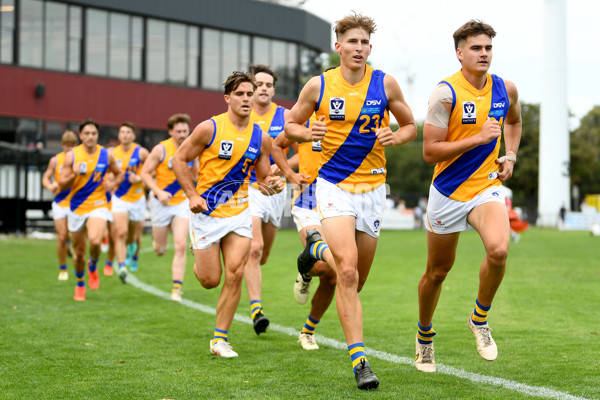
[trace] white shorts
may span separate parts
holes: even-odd
[[[57,220],[65,218],[67,218],[70,211],[69,207],[63,207],[54,202],[52,202],[52,214],[53,220]]]
[[[465,231],[472,228],[467,221],[468,215],[475,207],[488,202],[497,202],[505,204],[505,192],[502,186],[495,186],[490,188],[478,195],[468,202],[464,202],[451,199],[443,195],[432,185],[430,187],[429,197],[425,219],[426,223],[425,226],[428,231],[438,234],[446,234]]]
[[[321,178],[317,178],[316,193],[318,211],[323,219],[340,216],[354,216],[356,220],[355,226],[357,230],[364,232],[375,238],[379,238],[381,223],[385,206],[386,192],[386,186],[382,185],[376,189],[368,192],[360,193],[347,192],[341,189],[336,185],[329,182]]]
[[[107,207],[103,207],[94,210],[89,213],[82,215],[75,214],[74,212],[69,212],[68,217],[68,230],[71,232],[77,232],[85,228],[86,221],[90,218],[100,218],[106,221],[112,221],[112,216],[110,212]]]
[[[310,209],[294,206],[292,208],[292,214],[294,222],[296,225],[298,232],[307,227],[316,225],[320,226],[321,216],[316,209]]]
[[[198,250],[207,249],[214,243],[219,243],[221,239],[231,232],[233,232],[243,237],[252,238],[252,220],[249,207],[241,213],[231,217],[221,218],[213,217],[200,213],[191,213],[190,226],[189,225],[190,238],[193,248]]]
[[[248,191],[250,206],[250,212],[252,217],[259,217],[265,223],[271,222],[275,227],[279,228],[280,226],[286,199],[287,187],[280,193],[270,196],[263,195],[260,190],[250,186]]]
[[[156,197],[152,197],[150,201],[150,206],[152,222],[152,226],[159,227],[168,226],[174,217],[179,217],[189,219],[190,217],[189,200],[187,198],[178,205],[166,206],[160,203],[160,202]]]
[[[130,221],[144,221],[144,214],[146,207],[146,200],[143,195],[139,200],[134,202],[130,202],[124,201],[117,197],[113,196],[111,201],[112,205],[112,213],[128,213]]]

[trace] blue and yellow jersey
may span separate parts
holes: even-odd
[[[487,82],[482,90],[477,90],[465,79],[461,71],[441,82],[449,86],[453,96],[453,101],[448,128],[447,141],[457,141],[479,133],[488,116],[497,120],[503,130],[506,116],[510,106],[509,100],[503,80],[495,75],[487,74]],[[432,183],[437,190],[444,195],[454,200],[461,201],[469,201],[490,187],[502,185],[498,175],[499,166],[494,162],[498,158],[501,136],[487,144],[479,146],[452,159],[438,163],[435,167]]]
[[[126,202],[137,202],[144,194],[144,189],[143,182],[131,183],[129,181],[129,177],[131,173],[138,174],[142,166],[142,163],[140,159],[140,150],[143,148],[137,144],[133,143],[127,152],[123,151],[122,145],[116,146],[113,151],[113,156],[121,169],[124,173],[124,179],[115,192],[115,196]]]
[[[253,108],[251,112],[250,119],[250,124],[254,123],[258,125],[264,133],[267,133],[273,141],[284,129],[285,121],[284,115],[286,108],[279,106],[275,103],[271,103],[271,107],[269,111],[263,115],[258,115]],[[253,170],[250,177],[250,181],[256,188],[256,177]],[[270,161],[271,165],[276,164],[270,155]],[[285,154],[289,151],[286,149]]]
[[[303,190],[294,190],[293,197],[293,202],[294,206],[307,209],[315,209],[317,205],[316,200],[316,178],[318,174],[319,166],[321,155],[321,141],[314,141],[310,142],[298,143],[299,170],[298,172],[307,176],[311,176],[308,180],[308,184],[301,189]],[[307,123],[307,127],[310,127],[310,123],[314,120],[314,115]]]
[[[70,200],[69,196],[71,192],[71,188],[62,191],[59,189],[56,191],[54,201],[58,205],[62,207],[69,207]],[[65,154],[67,153],[63,152],[56,155],[56,163],[54,171],[54,178],[55,182],[58,182],[64,164]]]
[[[161,160],[156,169],[156,182],[159,188],[173,194],[167,205],[176,205],[181,203],[187,198],[179,183],[176,178],[172,168],[172,163],[174,155],[177,150],[177,147],[172,138],[163,141],[159,144],[163,149],[163,155]]]
[[[375,133],[378,129],[389,126],[388,100],[384,88],[384,73],[367,65],[364,78],[355,85],[351,85],[342,77],[340,67],[327,71],[321,75],[321,92],[316,107],[316,118],[324,116],[328,131],[322,141],[321,164],[318,176],[338,186],[343,190],[351,192],[364,192],[373,190],[385,183],[386,163],[384,148],[377,139]]]
[[[102,146],[97,145],[94,153],[90,155],[85,150],[83,144],[73,147],[72,151],[74,158],[73,165],[75,169],[79,163],[79,171],[73,171],[77,174],[71,188],[70,210],[78,215],[84,215],[96,209],[107,207],[107,199],[103,184],[103,180],[108,168],[108,150]]]
[[[208,209],[204,214],[220,218],[238,215],[248,207],[248,192],[249,172],[254,170],[254,166],[260,154],[263,132],[257,124],[249,123],[245,130],[241,133],[231,122],[226,112],[210,119],[214,126],[214,133],[211,141],[202,152],[199,158],[199,170],[196,190],[206,201]]]

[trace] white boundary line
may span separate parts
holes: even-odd
[[[477,384],[483,383],[503,387],[506,389],[534,396],[553,399],[578,400],[589,400],[583,397],[579,397],[563,392],[543,387],[531,386],[514,381],[470,372],[457,368],[451,367],[437,363],[437,372],[454,376],[468,380]],[[397,364],[414,365],[414,359],[399,356],[370,348],[365,348],[367,354],[371,357],[377,358]],[[127,283],[146,292],[170,301],[170,294],[160,290],[137,279],[134,275],[130,273],[127,278]],[[216,315],[216,309],[187,299],[182,299],[181,304],[190,308],[195,309],[208,314]],[[318,340],[319,344],[323,344],[336,349],[347,350],[346,344],[317,334],[315,336]],[[286,327],[271,323],[268,330],[285,334],[291,336],[298,336],[298,330],[293,328]],[[235,314],[234,320],[240,322],[252,325],[253,323],[249,317]]]

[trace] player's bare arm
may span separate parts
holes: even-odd
[[[384,85],[385,91],[388,97],[388,107],[390,111],[395,117],[398,123],[399,127],[398,131],[393,131],[388,127],[381,128],[376,131],[376,135],[379,141],[382,146],[396,146],[405,144],[414,140],[417,136],[417,129],[412,112],[405,100],[400,87],[396,80],[390,75],[386,74],[384,78]]]
[[[275,162],[279,167],[289,183],[293,185],[300,185],[308,183],[306,176],[295,172],[289,164],[289,163],[284,152],[285,149],[297,143],[286,138],[285,133],[282,131],[272,143],[271,156]]]
[[[506,155],[499,158],[496,162],[502,166],[498,176],[501,181],[506,181],[512,177],[514,166],[516,162],[517,154],[520,143],[522,129],[521,112],[521,108],[518,99],[518,92],[516,86],[511,81],[505,81],[505,85],[509,99],[510,105],[505,121],[504,132],[504,136]]]
[[[140,163],[143,168],[143,163],[145,162],[149,155],[149,153],[147,149],[143,148],[141,148],[139,152]],[[135,172],[130,172],[129,176],[128,174],[128,179],[129,183],[133,183],[132,184],[140,182],[142,180],[140,176],[140,175],[133,173]]]
[[[74,160],[74,155],[72,152],[68,152],[65,156],[63,167],[59,179],[59,184],[60,190],[64,190],[69,189],[72,185],[75,179],[76,175],[73,164]],[[77,171],[79,171],[78,166],[75,166]]]
[[[43,187],[52,192],[54,192],[60,187],[57,181],[51,182],[51,178],[55,171],[57,167],[57,159],[55,155],[49,162],[47,168],[44,173],[42,179],[42,183]]]
[[[497,120],[488,117],[481,130],[478,134],[456,141],[446,141],[448,129],[439,127],[426,123],[423,132],[423,152],[425,161],[429,164],[433,164],[452,159],[478,146],[486,144],[497,138],[501,135],[501,128]],[[448,112],[448,121],[451,111],[451,104],[444,102],[443,105]]]
[[[194,160],[196,177],[198,168],[197,160],[199,156],[210,142],[214,133],[214,125],[209,119],[196,126],[191,134],[178,148],[173,158],[173,170],[178,181],[189,200],[189,207],[192,212],[197,213],[207,210],[206,200],[197,193],[193,178],[194,168],[190,169],[187,164]]]
[[[327,130],[325,123],[321,120],[314,123],[309,132],[303,124],[308,121],[314,111],[317,104],[321,85],[319,76],[310,79],[301,92],[297,102],[290,111],[289,119],[284,128],[286,137],[290,140],[298,142],[307,142],[315,140],[322,140],[326,134]]]
[[[108,170],[112,172],[114,177],[111,181],[109,186],[107,187],[107,191],[112,192],[124,179],[124,174],[111,153],[109,153],[108,158],[108,164],[109,162]]]
[[[271,154],[272,142],[271,138],[267,134],[263,133],[261,145],[261,151],[254,167],[259,189],[264,195],[273,195],[279,193],[285,189],[285,182],[278,176],[271,175],[271,170],[269,156]]]
[[[159,164],[164,153],[164,149],[162,145],[157,145],[152,150],[149,155],[140,172],[140,176],[146,187],[154,192],[161,204],[166,205],[172,196],[171,194],[159,188],[153,176],[153,174]]]

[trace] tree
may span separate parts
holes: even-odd
[[[427,197],[428,195],[433,172],[433,166],[428,165],[424,160],[423,155],[423,144],[422,140],[423,124],[417,124],[418,133],[416,140],[405,145],[386,148],[387,172],[387,183],[390,187],[390,194],[398,196],[406,201],[408,207],[413,207],[417,204],[420,197]],[[399,129],[397,125],[389,126],[393,130]]]
[[[578,186],[582,197],[586,194],[596,194],[600,193],[600,106],[595,106],[580,120],[580,126],[571,133],[570,138],[570,162],[571,186]]]
[[[518,154],[518,161],[514,169],[514,175],[505,185],[513,190],[513,204],[523,208],[531,214],[537,208],[538,198],[539,152],[540,106],[536,104],[521,103],[522,133]],[[504,143],[499,154],[505,154]]]

